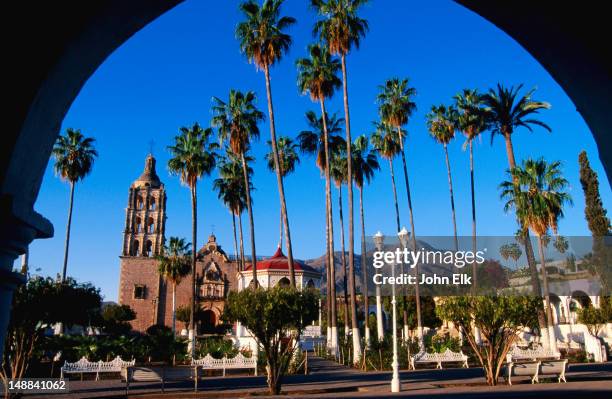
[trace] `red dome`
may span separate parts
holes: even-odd
[[[280,247],[278,247],[274,255],[267,259],[257,262],[257,271],[266,270],[282,270],[280,271],[288,270],[288,259],[283,253]],[[319,273],[319,271],[314,268],[294,259],[294,271],[301,271],[313,273]],[[249,262],[245,266],[245,271],[248,271],[252,270],[252,266]]]

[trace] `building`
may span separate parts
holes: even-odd
[[[161,253],[165,240],[166,208],[166,194],[164,186],[157,175],[155,158],[150,154],[146,157],[144,170],[140,177],[133,182],[129,190],[120,262],[119,304],[129,305],[136,313],[136,319],[131,323],[135,331],[144,331],[152,325],[160,324],[172,326],[172,284],[165,281],[158,273],[158,261],[154,258]],[[237,288],[238,263],[230,260],[216,240],[215,235],[210,235],[205,245],[198,250],[196,269],[197,301],[203,312],[197,327],[197,334],[213,332],[220,323],[227,295],[230,290]],[[187,277],[176,286],[176,308],[189,305],[191,296],[190,277]],[[179,321],[177,328],[183,327]]]

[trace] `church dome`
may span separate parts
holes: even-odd
[[[161,188],[162,184],[156,172],[156,161],[152,154],[148,154],[145,161],[145,165],[143,173],[141,175],[132,185],[133,188],[142,188],[146,187],[157,188]]]
[[[264,260],[257,262],[257,271],[269,270],[272,271],[286,271],[289,269],[288,264],[288,259],[283,253],[279,246],[273,256]],[[314,273],[319,274],[319,271],[308,265],[300,261],[294,259],[294,270],[297,272],[301,272]],[[245,271],[252,271],[252,264],[248,262],[245,266]]]

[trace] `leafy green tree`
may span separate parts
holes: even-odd
[[[252,0],[249,0],[240,4],[240,9],[245,19],[237,25],[235,33],[240,43],[240,49],[250,62],[255,64],[256,68],[264,71],[265,78],[269,118],[270,136],[275,166],[282,215],[284,219],[285,231],[287,242],[287,253],[290,283],[295,288],[295,276],[292,246],[283,180],[281,172],[279,152],[277,146],[275,119],[273,107],[270,73],[270,68],[275,64],[280,61],[283,55],[288,52],[292,42],[291,36],[285,31],[296,22],[295,18],[287,16],[281,16],[281,6],[285,0],[264,0],[261,7]],[[255,252],[252,259],[256,259]]]
[[[523,162],[522,166],[513,169],[508,172],[512,180],[504,181],[500,186],[502,191],[501,198],[506,201],[504,209],[507,213],[510,209],[514,209],[522,229],[529,229],[537,236],[540,259],[548,329],[551,336],[550,344],[552,349],[556,350],[556,339],[554,335],[554,331],[544,251],[543,236],[551,229],[556,236],[558,232],[558,220],[563,217],[563,208],[566,203],[571,204],[571,196],[565,191],[570,183],[562,175],[559,162],[548,163],[542,159],[534,160],[529,158]]]
[[[347,66],[346,58],[353,47],[358,48],[361,40],[368,30],[368,22],[357,14],[361,8],[368,0],[311,0],[311,4],[321,18],[315,23],[313,31],[328,48],[331,54],[339,56],[341,61],[341,65],[343,88],[343,102],[345,114],[345,135],[347,163],[348,199],[349,227],[348,225],[349,281],[351,293],[351,305],[352,313],[351,320],[353,344],[353,360],[355,364],[359,364],[361,353],[361,347],[358,324],[356,316],[356,292],[354,266],[354,210],[353,191],[352,144],[348,93]]]
[[[589,333],[596,337],[597,337],[602,329],[608,321],[605,309],[600,308],[596,308],[592,306],[589,306],[578,309],[578,322],[587,326]]]
[[[103,327],[105,332],[113,336],[127,335],[131,330],[131,326],[129,322],[136,318],[136,313],[127,305],[109,304],[102,309],[102,313]]]
[[[280,395],[283,377],[286,373],[297,346],[296,341],[305,327],[318,317],[318,299],[316,293],[312,290],[297,290],[291,287],[285,288],[279,286],[269,289],[258,288],[243,290],[239,292],[230,292],[225,309],[224,320],[231,322],[240,322],[249,330],[262,350],[266,360],[267,379],[270,395]]]
[[[214,132],[209,128],[204,129],[196,122],[190,127],[181,127],[178,135],[173,146],[167,146],[172,157],[168,162],[168,169],[172,174],[180,176],[181,183],[190,188],[192,212],[192,249],[191,282],[191,302],[190,341],[190,353],[192,357],[195,352],[195,326],[194,317],[196,305],[196,266],[197,250],[195,250],[197,243],[197,181],[204,176],[209,176],[216,166],[218,144],[210,141]]]
[[[543,305],[538,297],[516,296],[465,296],[463,297],[443,297],[436,307],[437,315],[443,320],[453,322],[467,340],[484,370],[488,385],[497,385],[499,374],[505,362],[507,353],[515,343],[520,332],[526,327],[534,328],[537,324],[537,309]],[[477,328],[484,344],[480,345],[476,339],[472,324]]]
[[[296,165],[300,163],[298,152],[299,144],[294,143],[292,139],[286,136],[279,136],[277,144],[277,148],[279,155],[279,162],[281,169],[281,175],[284,179],[289,174],[295,171]],[[265,157],[269,171],[275,171],[274,152],[270,152],[265,155]],[[282,248],[283,236],[283,217],[281,212],[280,217],[280,227],[279,248]],[[271,141],[268,141],[268,145],[272,146]]]
[[[170,237],[168,245],[164,246],[162,254],[157,257],[158,263],[158,269],[160,276],[169,281],[172,285],[172,332],[176,333],[176,287],[191,271],[191,264],[190,260],[191,252],[189,248],[190,244],[185,242],[185,238],[174,237]]]
[[[558,235],[555,239],[553,245],[558,252],[562,254],[563,254],[568,250],[569,246],[569,244],[567,240],[564,236]]]
[[[254,284],[258,285],[255,237],[255,231],[251,197],[251,185],[247,160],[247,153],[253,140],[258,139],[260,134],[258,125],[264,118],[264,114],[255,106],[256,96],[251,90],[245,93],[231,89],[229,95],[229,100],[225,102],[217,97],[213,97],[213,115],[212,124],[218,128],[219,137],[221,141],[229,141],[229,146],[232,152],[240,157],[245,188],[246,202],[250,225],[251,254],[252,260],[253,280]]]
[[[65,136],[60,135],[57,140],[52,151],[52,155],[56,161],[54,167],[55,173],[70,184],[70,196],[68,218],[66,232],[64,255],[62,274],[62,282],[66,279],[70,236],[74,197],[75,186],[78,181],[82,180],[91,172],[94,162],[98,155],[93,145],[96,139],[84,136],[79,129],[68,128]]]

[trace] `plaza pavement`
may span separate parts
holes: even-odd
[[[567,374],[568,384],[558,384],[555,379],[543,380],[543,383],[533,385],[526,379],[513,378],[513,386],[507,386],[500,378],[500,385],[493,387],[485,386],[482,368],[431,370],[401,371],[402,391],[398,394],[390,394],[391,372],[361,372],[317,357],[309,360],[310,371],[309,375],[296,375],[285,377],[282,396],[322,398],[376,398],[392,396],[404,397],[451,398],[580,398],[612,398],[612,362],[600,364],[572,364]],[[198,393],[193,392],[193,383],[166,383],[166,393],[162,396],[159,383],[130,383],[130,398],[153,399],[160,398],[268,398],[265,376],[229,375],[225,377],[205,377],[200,381]],[[24,395],[29,399],[44,399],[125,398],[124,384],[117,380],[70,381],[71,394]]]

